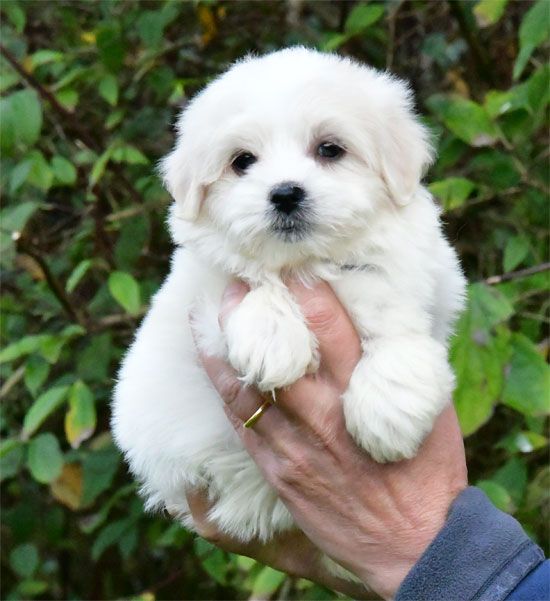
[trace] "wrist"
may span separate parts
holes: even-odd
[[[391,528],[391,539],[386,542],[383,550],[368,567],[362,566],[353,572],[363,581],[367,583],[384,599],[393,599],[402,583],[444,526],[449,508],[456,495],[454,494],[433,504],[432,508],[423,512],[421,516],[416,515],[408,521],[407,527]]]

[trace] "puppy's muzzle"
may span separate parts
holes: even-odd
[[[286,215],[290,215],[299,209],[305,198],[305,190],[300,186],[294,182],[283,182],[272,189],[269,196],[269,200],[277,212]]]

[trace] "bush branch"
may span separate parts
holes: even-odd
[[[491,276],[481,281],[488,285],[495,285],[504,282],[524,278],[539,273],[550,270],[550,262],[546,262],[535,266],[499,275]]]

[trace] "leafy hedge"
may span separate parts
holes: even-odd
[[[482,487],[498,506],[514,514],[541,545],[548,542],[550,472],[547,465],[548,365],[548,151],[547,140],[548,68],[544,61],[550,22],[548,1],[483,0],[472,2],[199,2],[115,0],[92,2],[3,0],[2,5],[0,130],[3,204],[0,229],[2,280],[1,373],[2,599],[217,598],[333,598],[333,594],[307,582],[290,579],[245,557],[229,556],[159,516],[147,516],[110,437],[108,404],[116,367],[152,295],[167,272],[170,246],[164,223],[168,199],[155,173],[155,163],[172,144],[171,126],[178,105],[238,57],[252,49],[262,52],[298,42],[351,55],[412,80],[423,115],[438,138],[439,159],[429,176],[431,190],[444,206],[447,231],[460,253],[471,283],[469,302],[451,349],[458,380],[455,401],[466,438],[471,481]]]

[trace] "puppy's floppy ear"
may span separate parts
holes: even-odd
[[[160,170],[166,187],[174,199],[176,204],[175,211],[175,215],[180,218],[189,221],[195,221],[198,216],[202,202],[204,199],[206,190],[204,185],[198,180],[199,174],[194,172],[190,161],[186,156],[185,149],[177,146],[174,151],[164,158],[160,164]]]
[[[378,144],[380,165],[381,172],[391,197],[400,206],[404,206],[412,200],[424,173],[433,160],[433,151],[428,130],[418,120],[413,109],[411,93],[403,82],[391,78],[392,96],[385,108],[385,125],[380,133]]]

